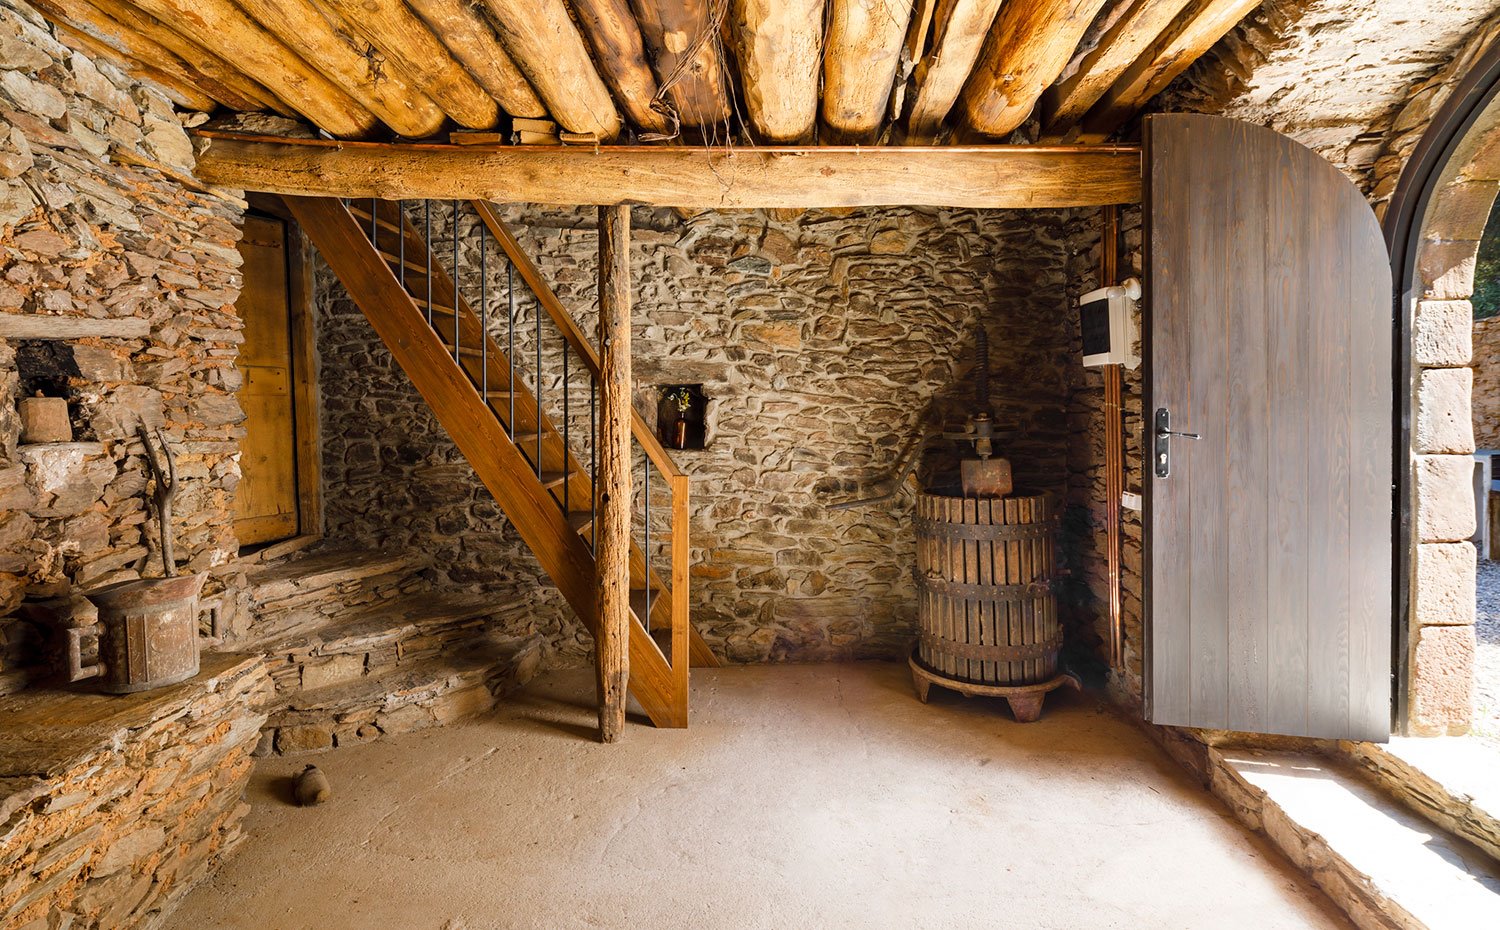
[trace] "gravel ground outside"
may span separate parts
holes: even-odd
[[[1476,685],[1475,692],[1476,712],[1474,734],[1500,751],[1500,562],[1481,559],[1478,563],[1476,630],[1478,643],[1475,660]]]

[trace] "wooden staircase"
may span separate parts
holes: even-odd
[[[568,359],[576,357],[589,377],[589,421],[591,433],[601,369],[599,355],[490,205],[478,201],[466,205],[480,218],[480,249],[494,242],[562,336],[562,414],[557,421],[537,398],[545,383],[541,350],[536,354],[531,387],[525,382],[524,362],[515,351],[514,287],[506,287],[506,314],[491,311],[488,289],[482,288],[477,312],[431,245],[430,205],[419,205],[424,227],[419,229],[405,203],[363,200],[348,205],[333,198],[288,197],[287,205],[570,605],[596,636],[600,617],[593,546],[597,483],[593,460],[586,465],[575,453],[569,430],[579,412],[570,408]],[[688,618],[688,477],[677,468],[639,413],[632,414],[632,435],[645,467],[643,538],[632,538],[630,573],[632,619],[629,637],[629,690],[654,725],[667,727],[687,726],[689,665],[719,664]],[[654,565],[651,512],[653,469],[670,496],[668,545],[666,576]],[[457,243],[459,203],[453,202],[452,234]],[[494,335],[503,322],[506,346]],[[459,260],[456,244],[449,260]]]

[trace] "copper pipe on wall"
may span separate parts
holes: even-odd
[[[1108,586],[1110,667],[1118,670],[1124,667],[1124,650],[1121,599],[1121,512],[1123,488],[1123,438],[1122,365],[1104,365],[1105,487],[1107,531],[1107,582]],[[1118,284],[1118,238],[1119,230],[1118,209],[1112,205],[1103,207],[1101,246],[1100,287],[1106,287]]]

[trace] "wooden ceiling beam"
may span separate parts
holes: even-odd
[[[333,135],[347,138],[364,136],[376,127],[376,118],[367,108],[249,16],[231,0],[130,0],[131,4],[186,37],[211,37],[216,48],[235,49],[234,64],[247,74],[253,74],[274,93],[316,125]]]
[[[203,182],[224,187],[286,195],[369,197],[388,199],[454,198],[567,205],[638,204],[709,209],[795,208],[918,205],[982,208],[1055,208],[1138,202],[1141,194],[1140,152],[1135,147],[783,147],[725,148],[689,147],[462,146],[417,144],[344,143],[200,131],[197,174]]]
[[[431,99],[459,125],[472,129],[489,129],[499,122],[498,104],[457,60],[452,52],[402,0],[317,0],[382,52],[388,62],[398,65],[420,92]],[[450,42],[462,40],[461,36],[446,37]],[[471,54],[483,54],[482,50],[470,50]]]
[[[727,121],[730,115],[723,60],[719,44],[719,23],[711,14],[709,0],[629,0],[651,58],[660,85],[685,127],[707,127]]]
[[[501,44],[489,22],[469,0],[407,0],[410,6],[488,94],[509,114],[529,118],[540,118],[546,116],[546,108]]]
[[[205,48],[183,37],[160,21],[118,0],[34,0],[38,9],[54,22],[65,25],[115,47],[131,61],[148,67],[233,109],[248,111],[271,109],[288,116],[295,112],[269,90]]]
[[[109,62],[138,78],[154,83],[176,106],[210,113],[221,103],[198,89],[185,73],[174,74],[146,64],[133,54],[64,22],[54,21],[59,39],[64,45],[91,58]]]
[[[991,137],[1004,137],[1026,122],[1045,89],[1061,74],[1104,0],[1007,0],[992,26],[979,61],[961,95],[965,122],[974,132]]]
[[[818,83],[826,0],[732,0],[729,34],[733,37],[748,117],[759,140],[770,143],[790,143],[810,139],[815,128],[818,109]]]
[[[901,54],[913,8],[913,0],[830,0],[829,24],[824,53],[824,89],[822,105],[823,120],[836,142],[859,143],[874,141],[885,120],[887,106],[901,61]]]
[[[669,128],[665,116],[650,107],[658,92],[657,80],[648,61],[640,29],[627,0],[571,0],[571,5],[593,51],[595,60],[606,82],[629,119],[639,128],[656,133],[666,132]]]
[[[913,74],[928,45],[928,37],[932,27],[935,10],[940,0],[915,0],[887,110],[891,124],[898,124],[908,108],[907,94],[909,86],[913,83]]]
[[[914,75],[916,92],[907,120],[908,144],[930,144],[936,140],[944,122],[963,88],[983,47],[987,35],[1001,7],[1001,0],[942,0],[935,12],[933,37],[929,47],[919,60]]]
[[[446,118],[433,100],[418,89],[401,67],[385,60],[383,53],[308,0],[238,0],[239,6],[259,25],[273,34],[306,63],[342,89],[399,135],[421,138],[436,131]]]
[[[1111,26],[1093,49],[1084,56],[1073,73],[1047,90],[1042,99],[1043,139],[1059,141],[1071,131],[1085,114],[1109,89],[1120,76],[1144,54],[1152,42],[1165,31],[1190,0],[1136,0],[1132,7]]]
[[[1260,5],[1260,0],[1192,0],[1173,22],[1117,80],[1083,119],[1079,139],[1083,141],[1102,141],[1130,120],[1150,100],[1222,38],[1252,10]]]
[[[584,38],[579,32],[562,0],[483,0],[502,44],[543,102],[552,118],[568,131],[593,134],[604,141],[615,138],[621,130],[621,121],[609,91],[589,54]]]

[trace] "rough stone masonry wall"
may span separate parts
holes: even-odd
[[[1492,318],[1473,322],[1473,375],[1472,420],[1476,449],[1500,449],[1500,319]]]
[[[714,402],[709,448],[673,454],[692,479],[692,616],[716,650],[734,661],[801,660],[898,655],[910,642],[915,605],[910,497],[853,511],[829,512],[827,505],[876,487],[923,423],[957,419],[972,390],[967,381],[976,320],[989,327],[996,414],[1027,431],[1008,451],[1021,485],[1061,495],[1066,485],[1067,368],[1074,363],[1072,325],[1064,305],[1064,214],[913,209],[701,214],[685,220],[670,212],[637,209],[631,255],[636,294],[634,352],[638,407],[650,411],[658,384],[701,383]],[[554,589],[538,582],[541,571],[326,269],[319,275],[327,521],[330,535],[431,550],[450,583],[533,600],[535,626],[563,651],[584,652],[588,645]],[[595,211],[511,209],[505,215],[586,333],[595,331],[596,246]],[[530,366],[534,307],[523,299],[516,356]],[[491,245],[489,295],[503,314],[504,270]],[[461,231],[462,267],[478,267],[472,221]],[[587,394],[576,386],[572,411],[586,410]],[[463,276],[471,300],[479,293],[475,275]],[[441,256],[448,256],[452,238],[435,235]],[[433,225],[446,230],[447,214],[438,211]],[[544,349],[560,338],[544,329]]]
[[[0,922],[8,930],[126,930],[149,925],[233,849],[241,838],[240,825],[249,808],[242,799],[264,714],[257,711],[271,686],[260,658],[219,654],[205,657],[202,675],[186,683],[129,696],[34,690],[0,700]]]
[[[1426,125],[1421,113],[1439,93],[1431,81],[1500,8],[1495,0],[1445,0],[1435,3],[1414,3],[1409,0],[1266,0],[1153,103],[1155,108],[1217,114],[1272,127],[1309,147],[1340,168],[1378,203],[1389,198],[1400,163],[1391,171],[1392,140]]]
[[[1078,668],[1104,665],[1109,655],[1108,517],[1106,512],[1104,376],[1101,369],[1074,364],[1071,369],[1069,404],[1067,560],[1072,572],[1065,602],[1075,629],[1073,663]],[[1122,667],[1108,671],[1108,686],[1117,701],[1137,707],[1143,699],[1144,620],[1143,587],[1143,535],[1141,511],[1122,507],[1120,548],[1121,632],[1124,650]],[[1079,211],[1068,227],[1070,306],[1076,307],[1079,296],[1098,287],[1102,250],[1103,211]],[[1122,426],[1124,434],[1124,492],[1142,493],[1143,391],[1142,368],[1122,370]],[[1119,210],[1118,277],[1142,276],[1142,212],[1137,206]],[[1081,357],[1081,337],[1074,323],[1074,359]]]
[[[22,603],[69,597],[78,589],[161,571],[143,501],[142,449],[135,435],[139,422],[163,426],[177,453],[181,486],[175,505],[177,557],[185,570],[213,569],[236,554],[231,518],[242,413],[233,395],[240,382],[234,363],[241,328],[232,306],[239,292],[238,209],[234,202],[196,191],[171,178],[190,175],[194,157],[181,121],[161,93],[59,43],[41,17],[17,0],[0,0],[0,313],[47,318],[132,319],[149,324],[148,336],[39,343],[0,340],[0,695],[24,686],[57,655],[44,622],[19,618]],[[35,370],[59,376],[51,386],[68,396],[76,443],[20,445],[17,402]]]

